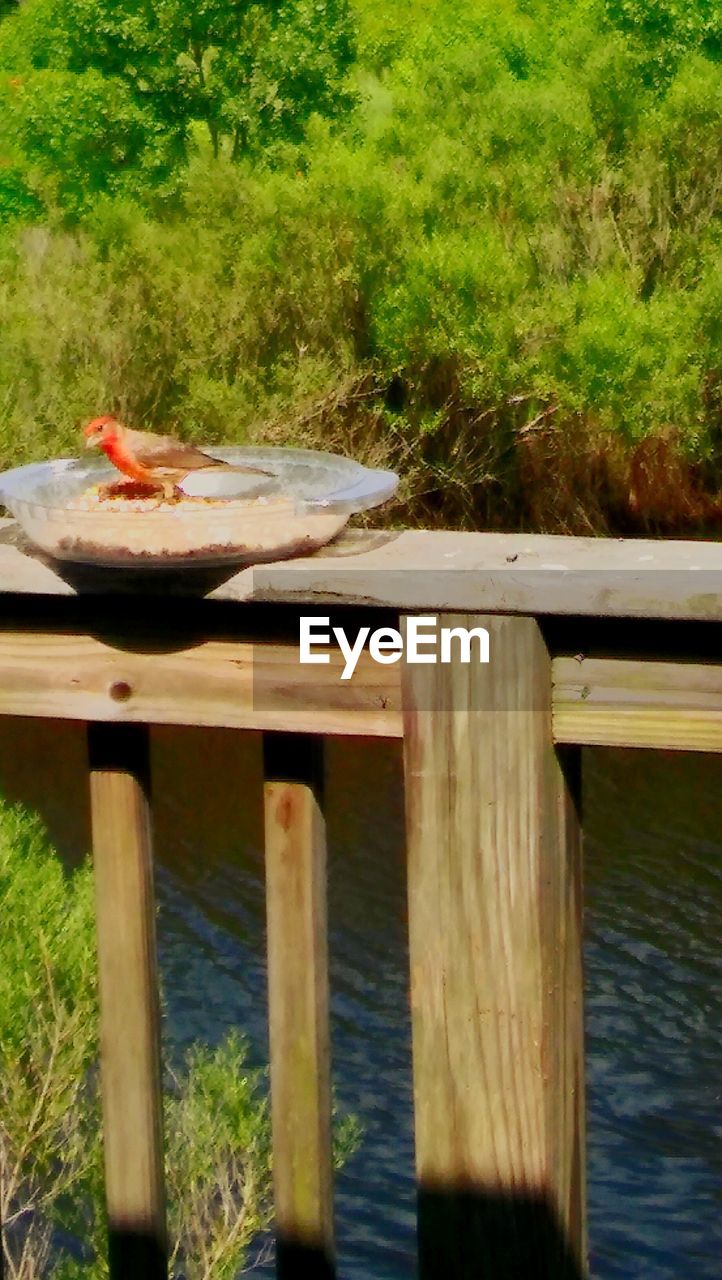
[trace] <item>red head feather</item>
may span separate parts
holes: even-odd
[[[111,415],[103,415],[92,420],[83,428],[83,433],[87,439],[97,435],[102,436],[106,435],[104,427],[117,425],[117,420]]]

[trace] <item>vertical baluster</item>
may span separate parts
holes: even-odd
[[[407,665],[403,673],[411,984],[421,1280],[578,1280],[585,1273],[584,1194],[584,1118],[580,854],[576,749],[564,756],[553,748],[551,733],[551,664],[537,621],[530,618],[441,616],[441,626],[486,627],[490,634],[490,664]]]
[[[274,1187],[277,1229],[277,1276],[282,1280],[329,1280],[334,1274],[329,1005],[325,827],[322,808],[323,739],[303,735],[269,733],[264,736],[267,928]]]
[[[112,1280],[162,1280],[167,1276],[167,1257],[163,1161],[159,1010],[149,792],[148,728],[139,725],[95,723],[88,728],[93,852],[94,856],[101,1026],[101,1061],[106,1191],[109,1221],[109,1255]]]

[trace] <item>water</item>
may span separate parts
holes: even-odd
[[[587,915],[586,973],[588,1046],[590,1226],[594,1275],[604,1280],[718,1280],[722,1272],[722,1122],[720,1056],[722,1021],[722,841],[722,762],[713,758],[604,752],[588,762]]]
[[[722,1183],[720,1033],[722,1026],[722,758],[602,751],[585,753],[587,1062],[588,1068],[590,1231],[594,1280],[718,1280],[722,1274]],[[364,1127],[363,1145],[337,1178],[337,1232],[342,1280],[407,1280],[415,1275],[412,1119],[400,761],[396,744],[336,742],[330,745],[328,799],[334,1076],[340,1103],[358,1115]],[[168,1010],[166,1052],[175,1055],[195,1037],[214,1043],[234,1025],[247,1032],[257,1064],[267,1060],[264,953],[260,753],[254,736],[223,732],[157,730],[154,734],[160,952]],[[13,751],[0,752],[5,793],[39,804],[66,854],[76,852],[86,830],[82,738],[66,725],[61,749],[33,725],[13,726]]]

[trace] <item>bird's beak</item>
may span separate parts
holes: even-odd
[[[94,448],[99,447],[101,439],[102,438],[98,435],[87,436],[85,445],[86,449]]]

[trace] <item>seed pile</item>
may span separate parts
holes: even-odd
[[[141,482],[124,481],[111,484],[99,484],[92,486],[67,503],[67,510],[140,512],[151,511],[188,511],[195,507],[238,508],[248,509],[249,503],[260,504],[267,502],[268,498],[244,499],[217,498],[184,494],[171,501],[166,500],[156,487]]]
[[[330,540],[345,523],[345,517],[325,512],[298,513],[293,498],[280,493],[247,498],[213,498],[184,495],[170,502],[148,485],[124,481],[116,484],[94,485],[70,500],[62,511],[57,511],[43,529],[45,549],[63,558],[104,563],[175,565],[213,563],[223,560],[252,560],[280,558],[313,550]]]

